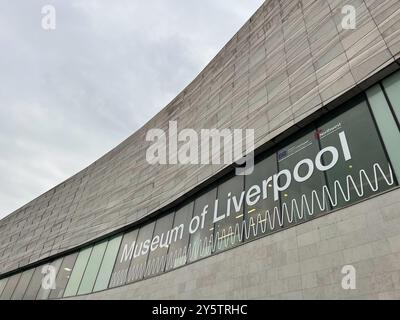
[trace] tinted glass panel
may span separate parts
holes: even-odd
[[[43,286],[43,284],[40,288],[40,289],[36,298],[38,300],[43,300],[48,299],[49,296],[52,290],[49,281],[51,281],[50,278],[54,276],[55,281],[56,280],[59,269],[63,259],[62,258],[55,261],[54,261],[50,264],[42,266],[41,269],[42,276],[46,285],[46,290]],[[56,288],[56,281],[54,284],[54,288]]]
[[[3,291],[1,296],[1,300],[10,300],[15,289],[21,276],[21,273],[9,277],[9,278],[7,283]]]
[[[150,249],[150,245],[152,240],[153,231],[154,231],[155,222],[153,222],[144,226],[140,228],[137,240],[135,246],[128,275],[127,283],[137,281],[143,278],[145,273],[146,269],[147,260]]]
[[[4,286],[5,288],[7,282],[7,278],[3,278],[5,279],[1,279],[0,282],[0,298],[2,293],[4,289]]]
[[[218,188],[218,198],[217,213],[215,216],[215,236],[216,244],[213,249],[217,252],[222,251],[237,245],[242,241],[242,228],[244,217],[244,198],[245,194],[244,189],[244,176],[236,176],[221,184]]]
[[[338,156],[337,163],[330,169],[326,171],[329,188],[329,194],[325,192],[327,198],[331,199],[332,205],[335,208],[347,205],[378,192],[385,191],[390,187],[387,182],[389,178],[389,167],[387,159],[366,102],[362,101],[355,107],[343,113],[320,127],[320,139],[322,148],[333,147]],[[332,159],[332,155],[328,153],[328,157],[323,159],[327,165],[331,163]],[[375,180],[375,172],[378,176]]]
[[[166,270],[170,270],[181,266],[185,264],[187,260],[187,255],[189,239],[189,231],[188,233],[189,224],[192,218],[194,203],[192,202],[178,210],[175,214],[173,228],[170,237],[171,241],[168,252],[168,256],[167,261]]]
[[[24,295],[24,300],[35,300],[39,291],[40,287],[41,288],[43,276],[41,272],[41,267],[38,267],[34,269],[33,275],[31,279],[27,289]]]
[[[384,94],[379,85],[376,85],[367,91],[367,95],[371,106],[371,109],[373,113],[391,161],[394,170],[397,176],[400,177],[400,150],[399,146],[400,136],[400,132]]]
[[[383,85],[390,101],[399,122],[400,122],[400,72],[397,72],[385,80],[383,81]]]
[[[16,288],[12,296],[12,300],[22,300],[23,297],[31,279],[34,271],[34,269],[31,269],[23,272]]]
[[[96,279],[107,245],[107,240],[94,246],[89,260],[81,282],[78,292],[78,294],[87,294],[92,292]]]
[[[274,214],[275,224],[277,230],[283,221],[284,227],[306,220],[313,218],[330,209],[327,201],[317,202],[313,201],[315,194],[326,183],[324,173],[317,169],[315,163],[317,155],[320,150],[318,136],[315,130],[301,135],[301,137],[278,152],[278,186],[274,184],[274,200],[281,199],[280,214]]]
[[[150,251],[147,264],[146,273],[146,277],[155,275],[159,274],[163,272],[165,268],[170,237],[170,235],[172,228],[174,216],[174,213],[171,213],[157,220],[156,223],[154,232],[150,246]]]
[[[137,237],[139,230],[137,229],[130,232],[124,234],[121,245],[119,249],[118,255],[113,270],[109,286],[110,288],[122,285],[126,283],[128,273],[130,265],[131,259],[132,259]]]
[[[64,293],[64,297],[68,297],[77,295],[78,290],[83,274],[85,270],[92,251],[92,247],[90,247],[85,249],[81,250],[79,254],[75,264],[70,278]]]
[[[58,272],[56,280],[56,288],[50,292],[49,298],[51,299],[62,298],[69,279],[71,275],[75,262],[78,256],[78,252],[67,256],[64,258]]]
[[[210,191],[195,199],[194,206],[194,211],[192,225],[192,230],[194,233],[190,235],[190,244],[188,250],[188,256],[190,262],[209,256],[212,251],[214,239],[214,229],[213,218],[215,202],[217,194],[217,189],[215,188]]]
[[[245,176],[245,184],[246,192],[245,205],[246,203],[245,215],[246,227],[244,231],[245,240],[249,240],[264,235],[273,231],[269,222],[268,216],[272,217],[275,211],[280,208],[279,199],[278,201],[274,201],[272,176],[277,173],[277,164],[276,155],[274,154],[257,163],[252,174],[248,176]]]
[[[117,256],[120,245],[123,236],[119,236],[109,240],[106,251],[104,255],[102,263],[95,284],[94,291],[98,291],[106,289],[108,286],[113,269]]]

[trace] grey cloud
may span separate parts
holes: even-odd
[[[90,164],[135,131],[161,109],[191,81],[264,1],[258,0],[207,0],[199,1],[177,0],[122,0],[116,1],[74,0],[44,1],[0,0],[0,218],[11,212]],[[57,29],[51,32],[41,29],[41,7],[46,4],[54,5],[57,13]]]

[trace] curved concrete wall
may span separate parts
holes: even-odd
[[[165,108],[143,127],[109,153],[81,172],[21,208],[0,222],[0,273],[7,272],[83,244],[143,218],[177,199],[221,170],[225,166],[151,166],[146,161],[145,156],[148,145],[145,141],[146,131],[152,128],[167,129],[169,120],[177,120],[180,128],[255,128],[257,146],[263,145],[289,128],[293,128],[304,119],[316,111],[331,107],[336,100],[345,93],[353,94],[369,84],[364,81],[390,65],[390,71],[398,67],[396,62],[400,55],[400,2],[396,0],[353,0],[349,1],[333,0],[270,0],[265,3],[188,87]],[[352,3],[357,9],[357,30],[343,30],[341,26],[341,6]],[[259,244],[255,243],[246,246],[259,246],[271,240],[261,240]],[[222,255],[212,258],[217,262]],[[233,255],[233,251],[222,254]]]

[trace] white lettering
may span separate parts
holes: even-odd
[[[344,155],[345,161],[348,161],[352,159],[352,158],[348,144],[346,135],[344,131],[339,133],[339,136],[342,148]]]
[[[314,164],[312,160],[310,159],[304,159],[297,164],[294,169],[294,178],[296,181],[301,183],[306,181],[312,176],[314,169]],[[304,177],[300,177],[299,170],[302,165],[304,165],[308,166],[308,171],[306,175]]]
[[[261,190],[259,186],[257,185],[253,185],[255,186],[250,187],[247,193],[246,198],[246,202],[248,206],[254,206],[260,199]]]
[[[338,150],[334,147],[329,147],[325,148],[318,153],[316,159],[316,165],[317,169],[321,171],[325,171],[329,170],[334,167],[337,163],[339,158]],[[332,157],[332,160],[330,164],[324,165],[322,162],[322,156],[327,152],[331,153]]]
[[[160,239],[161,238],[157,235],[155,236],[154,236],[151,242],[151,246],[150,250],[153,251],[155,251],[158,247]]]
[[[134,250],[135,245],[135,241],[134,241],[129,248],[129,252],[128,249],[128,244],[125,244],[122,255],[120,261],[121,263],[125,261],[133,259],[132,258],[132,257]]]
[[[190,234],[191,234],[195,233],[198,229],[200,224],[200,217],[196,216],[191,220],[189,227],[189,230]],[[195,223],[195,227],[193,227],[193,223]]]
[[[219,201],[217,198],[215,201],[214,214],[213,219],[213,223],[219,222],[220,221],[224,219],[225,217],[225,215],[218,216],[218,205]]]

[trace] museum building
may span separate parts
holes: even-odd
[[[393,0],[371,1],[267,0],[196,78],[167,106],[145,125],[117,147],[83,170],[0,221],[0,300],[79,299],[340,299],[361,298],[400,299],[400,2]],[[253,129],[255,137],[254,170],[246,175],[237,174],[237,164],[149,164],[145,153],[150,144],[145,135],[152,127],[167,130],[170,121],[176,121],[181,129]],[[342,6],[352,4],[357,11],[357,28],[343,29]],[[347,291],[342,285],[344,266],[353,266],[356,273],[356,288]]]

